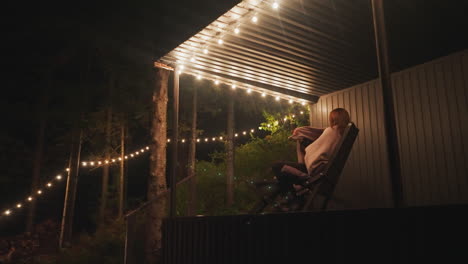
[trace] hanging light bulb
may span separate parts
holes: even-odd
[[[212,141],[215,141],[217,139],[214,137],[213,136]]]
[[[216,84],[214,85],[216,85],[220,84],[219,83],[218,79],[217,81],[216,79],[214,83]]]
[[[247,92],[248,93],[250,94],[252,91],[251,89],[248,89]]]
[[[167,139],[167,142],[170,142],[170,139]]]
[[[231,85],[232,89],[236,89],[236,85],[234,84]]]
[[[239,28],[235,28],[235,31],[234,29],[235,34],[239,34],[240,31]]]
[[[128,156],[123,157],[126,159],[128,159]]]
[[[71,170],[68,168],[66,168],[66,171],[69,172]]]
[[[238,137],[238,134],[236,132],[235,137]]]
[[[219,140],[223,140],[223,139],[222,135],[220,138],[219,136]]]
[[[200,139],[196,139],[196,142],[200,142]]]
[[[250,129],[252,130],[249,132],[254,133],[254,129]]]
[[[131,157],[134,157],[134,154],[130,154]]]
[[[10,215],[11,213],[11,211],[9,210],[7,210],[3,213],[6,215]]]
[[[62,178],[62,176],[61,175],[57,175],[56,178],[57,180],[61,180]]]
[[[182,143],[185,143],[185,139],[182,139]]]
[[[87,166],[87,162],[82,162],[82,165],[86,167]]]
[[[222,45],[223,44],[223,40],[221,39],[219,39],[218,42],[219,45]]]
[[[291,100],[290,98],[289,103],[292,104],[293,102],[292,98]]]
[[[208,54],[208,49],[204,49],[203,52],[204,54]]]
[[[278,2],[274,2],[272,5],[272,6],[274,9],[278,9],[279,5]]]
[[[120,162],[122,160],[120,156],[118,159]]]
[[[146,148],[148,151],[150,149],[148,145]]]
[[[255,16],[252,18],[252,22],[257,23],[258,19],[257,16]]]
[[[280,97],[278,96],[276,96],[275,100],[278,101],[280,100]]]
[[[22,206],[23,205],[19,203],[15,206],[18,208],[21,208]]]
[[[94,162],[90,162],[90,165],[93,166],[94,166]]]
[[[108,164],[110,162],[107,160],[105,160],[105,163]]]
[[[208,138],[205,138],[205,142],[208,142]]]
[[[28,201],[32,201],[33,199],[31,196],[27,198]]]
[[[52,184],[51,183],[47,183],[47,187],[50,187],[48,188],[52,187]]]
[[[201,75],[197,75],[197,80],[200,80],[202,78]]]
[[[103,163],[100,161],[98,161],[98,165],[101,165]]]
[[[143,153],[143,152],[146,150],[142,149],[139,151]]]
[[[301,102],[301,105],[304,106],[305,106],[306,103],[305,102]]]
[[[112,162],[115,162],[117,160],[113,159],[112,158]]]
[[[264,97],[267,95],[264,93],[263,92],[261,96]]]
[[[42,192],[43,191],[39,190],[38,189],[37,194],[41,195],[39,194],[42,194]]]
[[[301,110],[300,114],[304,114],[303,110],[302,112]]]
[[[245,131],[243,131],[243,135],[246,135],[247,132]]]

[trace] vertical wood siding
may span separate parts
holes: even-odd
[[[398,137],[400,150],[404,193],[407,205],[411,206],[468,203],[468,50],[396,73],[392,74]],[[352,120],[361,131],[354,146],[335,193],[335,197],[330,209],[364,208],[375,207],[392,207],[390,178],[389,174],[383,117],[382,91],[378,79],[321,97],[317,104],[310,106],[311,118],[311,126],[326,127],[328,122],[327,117],[329,112],[336,107],[342,107],[348,110]]]

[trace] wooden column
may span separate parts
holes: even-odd
[[[234,181],[234,130],[235,122],[234,101],[232,96],[228,99],[227,120],[227,135],[226,150],[227,154],[226,165],[226,204],[228,207],[233,205],[234,201],[234,193],[233,189]]]
[[[176,217],[176,193],[177,195],[176,188],[177,177],[178,155],[178,141],[179,135],[178,137],[179,107],[179,74],[176,69],[174,69],[173,98],[173,105],[172,134],[173,132],[172,143],[171,171],[170,178],[170,187],[169,185],[171,195],[170,202],[170,217]]]
[[[187,173],[187,177],[190,178],[190,195],[188,205],[188,210],[187,212],[189,216],[195,215],[197,210],[197,185],[195,169],[196,161],[196,154],[197,122],[197,85],[194,85],[193,90],[192,113],[191,136],[189,150],[188,164]]]

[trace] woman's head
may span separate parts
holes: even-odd
[[[329,123],[330,127],[338,126],[339,129],[341,134],[345,131],[344,130],[350,121],[350,117],[348,112],[345,109],[341,108],[336,108],[330,112],[329,119]]]

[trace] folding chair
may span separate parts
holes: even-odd
[[[341,139],[322,172],[318,175],[308,178],[299,185],[302,187],[293,194],[296,198],[303,197],[306,201],[304,205],[294,209],[294,211],[311,211],[320,208],[320,210],[325,210],[329,201],[331,198],[347,159],[351,151],[352,147],[359,132],[359,130],[353,123],[349,123],[345,130]],[[281,193],[280,189],[276,188],[271,194],[263,198],[253,209],[251,213],[256,214],[260,213],[268,206],[274,202]],[[297,176],[302,176],[305,174],[297,170]],[[294,169],[289,168],[289,172],[294,171]]]

